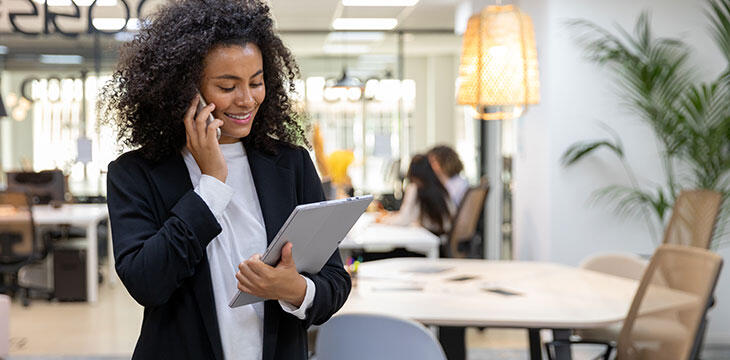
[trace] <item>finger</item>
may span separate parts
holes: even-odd
[[[249,270],[250,270],[259,278],[267,278],[269,274],[271,267],[258,259],[254,259],[253,257],[245,262]]]
[[[254,287],[251,281],[242,274],[239,271],[236,275],[236,278],[238,282],[237,288],[242,291],[249,293],[251,293],[254,291]]]
[[[192,101],[190,107],[186,111],[183,120],[185,126],[188,148],[197,144],[192,141],[194,140],[192,134],[194,134],[194,116],[199,100],[199,95],[195,95]]]
[[[205,135],[209,138],[216,138],[217,140],[217,130],[215,129],[221,128],[224,123],[221,119],[216,119],[215,121],[208,125],[207,134]]]
[[[249,279],[254,282],[261,282],[261,276],[260,274],[261,270],[255,268],[256,266],[248,260],[247,260],[239,265],[239,272],[245,276]]]
[[[292,266],[294,265],[293,254],[293,244],[289,242],[287,242],[282,249],[281,254],[281,260],[279,264],[279,265],[288,266]]]
[[[210,103],[200,111],[195,119],[195,130],[199,140],[201,144],[205,142],[207,129],[206,125],[206,121],[209,115],[211,114],[215,107],[215,103]]]

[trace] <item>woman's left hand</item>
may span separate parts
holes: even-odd
[[[275,268],[261,261],[259,253],[239,264],[239,271],[235,274],[238,281],[238,289],[244,292],[263,298],[281,300],[298,307],[302,304],[306,293],[306,281],[297,271],[292,255],[292,244],[287,242],[282,249],[280,261]]]

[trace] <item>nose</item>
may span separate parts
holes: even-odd
[[[236,105],[244,109],[248,110],[252,108],[256,105],[256,101],[250,88],[244,88],[238,90],[235,100]]]

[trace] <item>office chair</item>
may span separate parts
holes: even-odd
[[[421,324],[410,320],[387,315],[365,314],[341,314],[333,317],[319,328],[316,343],[314,360],[338,360],[342,359],[357,360],[368,360],[372,359],[387,360],[416,359],[423,360],[447,360],[440,345],[431,332]]]
[[[722,194],[718,192],[709,190],[682,190],[677,198],[673,207],[672,214],[664,234],[663,243],[687,246],[692,246],[704,249],[709,249],[722,202]],[[581,267],[614,275],[635,279],[639,279],[642,273],[642,260],[635,255],[625,254],[618,255],[614,254],[595,257],[585,262]],[[584,339],[598,341],[617,341],[622,324],[619,323],[613,326],[601,328],[579,330],[574,333]],[[706,320],[703,320],[700,339],[703,339]]]
[[[18,282],[18,273],[20,269],[38,258],[34,224],[30,199],[24,192],[5,191],[0,193],[0,274],[3,280],[0,292],[14,296],[20,289]],[[28,301],[24,299],[24,304]]]
[[[663,243],[691,246],[708,249],[711,243],[713,236],[717,219],[723,199],[722,194],[718,192],[710,190],[682,190],[679,195],[673,207],[672,214],[664,235]]]
[[[643,276],[619,335],[617,343],[593,341],[555,341],[545,344],[548,356],[551,360],[555,357],[559,347],[564,347],[559,351],[569,351],[569,345],[582,343],[607,345],[606,353],[602,354],[603,359],[609,359],[613,348],[617,348],[617,359],[625,360],[640,359],[686,360],[696,358],[700,346],[701,324],[706,314],[721,270],[723,259],[718,255],[707,250],[687,246],[663,245],[656,250]]]
[[[648,261],[639,255],[631,253],[601,253],[592,255],[581,261],[579,265],[580,268],[630,279],[640,281],[648,265]],[[583,339],[589,340],[611,342],[617,340],[621,329],[622,323],[618,323],[607,327],[584,329],[578,329],[574,331],[574,334],[579,336]]]
[[[481,257],[478,245],[474,239],[476,235],[476,231],[479,219],[484,207],[484,203],[489,191],[489,185],[486,177],[482,177],[479,185],[468,189],[458,209],[454,219],[451,231],[449,232],[444,255],[451,258]]]
[[[32,198],[32,204],[61,204],[65,202],[66,184],[65,176],[61,170],[48,170],[37,172],[7,172],[7,190],[27,193]]]

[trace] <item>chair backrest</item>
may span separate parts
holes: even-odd
[[[7,190],[25,192],[31,196],[32,204],[38,204],[61,203],[65,202],[66,180],[61,170],[45,170],[38,172],[7,172]]]
[[[592,255],[585,259],[580,263],[579,267],[589,270],[636,280],[640,280],[649,262],[638,255],[631,253],[603,253]]]
[[[705,249],[709,248],[713,235],[718,215],[723,198],[722,194],[718,192],[709,190],[683,190],[679,195],[674,205],[671,217],[666,229],[663,242],[665,244],[673,244],[698,247]]]
[[[705,316],[719,275],[723,260],[720,256],[707,250],[679,245],[662,245],[655,252],[641,281],[619,336],[617,358],[624,360],[641,359],[687,360],[695,353],[701,322]]]
[[[368,314],[341,314],[333,317],[319,328],[315,349],[316,360],[368,360],[372,359],[387,360],[417,359],[422,360],[447,360],[443,350],[433,334],[422,325],[411,320],[384,315]]]
[[[33,255],[35,250],[35,233],[32,212],[29,198],[25,192],[5,191],[0,193],[0,263],[10,263],[20,261]]]
[[[469,255],[459,245],[465,242],[470,242],[475,235],[478,222],[484,208],[484,203],[489,191],[489,185],[486,177],[482,177],[479,185],[468,189],[458,209],[450,232],[448,238],[448,257],[460,258]]]

